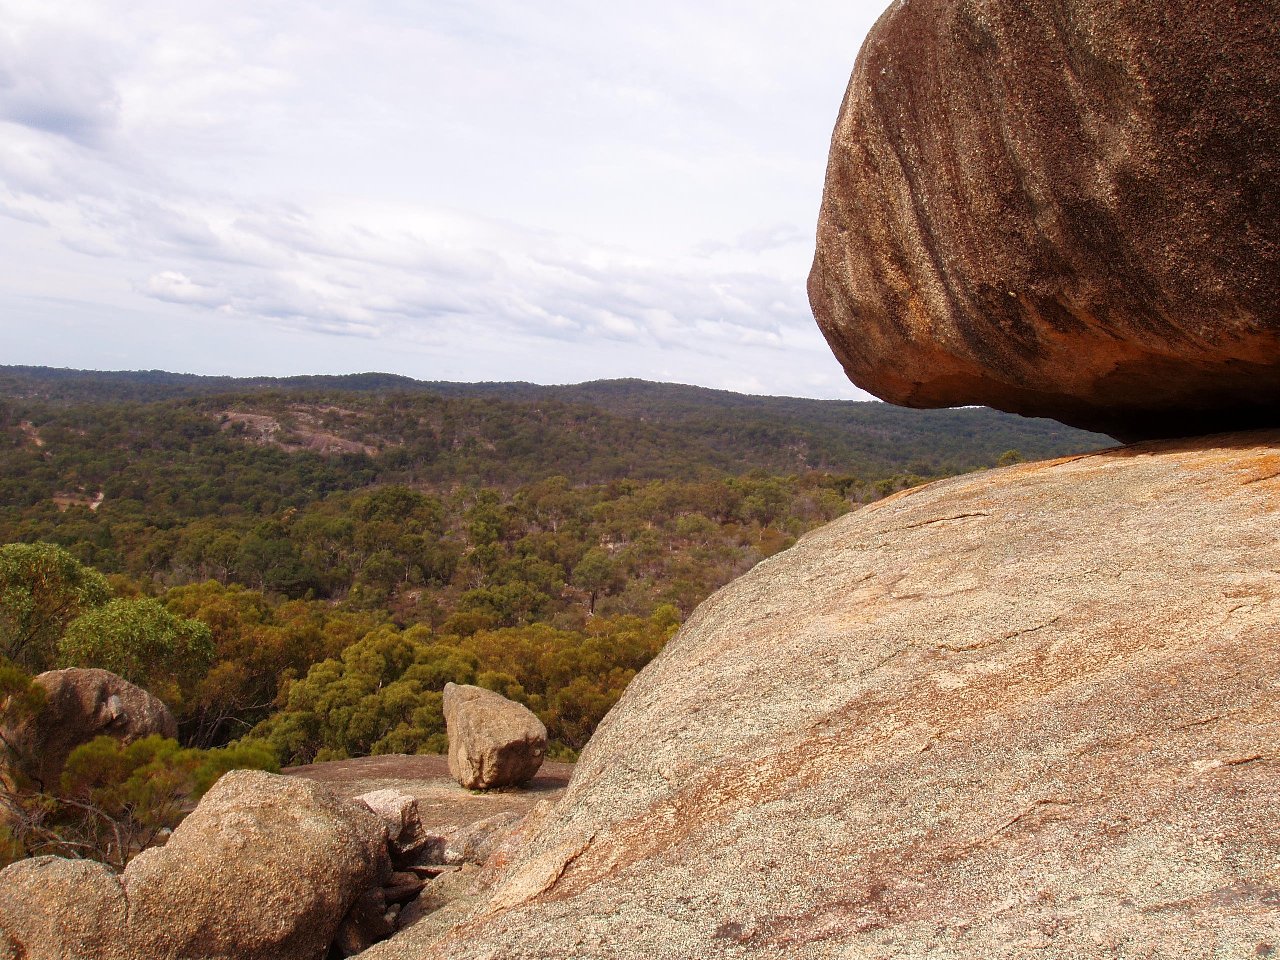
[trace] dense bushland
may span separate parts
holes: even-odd
[[[12,774],[3,788],[12,821],[7,856],[80,850],[115,863],[150,842],[230,763],[269,767],[384,752],[439,751],[445,746],[440,690],[447,681],[478,683],[526,704],[548,725],[554,757],[572,758],[631,680],[705,596],[810,530],[859,505],[937,476],[1028,455],[1043,456],[1096,447],[1097,436],[978,410],[912,414],[878,405],[759,398],[628,381],[549,389],[524,385],[426,385],[375,376],[246,384],[153,374],[105,375],[0,367],[0,545],[0,695],[10,720],[39,706],[28,677],[58,665],[103,666],[153,691],[174,709],[182,742],[148,740],[128,748],[98,740],[74,753],[61,784],[41,791]]]

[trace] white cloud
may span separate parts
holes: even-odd
[[[553,14],[515,2],[331,4],[197,0],[178,5],[142,0],[127,7],[88,0],[0,1],[0,237],[44,229],[57,243],[25,247],[39,268],[0,281],[0,299],[46,297],[51,289],[91,304],[115,283],[110,307],[230,323],[299,345],[288,357],[322,354],[334,334],[363,341],[390,370],[413,345],[473,351],[467,369],[526,364],[523,379],[549,379],[568,366],[589,376],[673,374],[718,386],[739,382],[766,391],[852,395],[809,317],[803,289],[829,131],[857,44],[876,9],[824,3],[802,15],[762,2],[656,0],[642,8],[567,0]],[[188,369],[205,359],[178,354],[156,365]]]
[[[197,282],[177,271],[164,271],[149,278],[143,286],[142,291],[146,295],[165,302],[211,307],[225,306],[227,302],[227,296],[214,285]]]

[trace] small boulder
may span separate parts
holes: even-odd
[[[20,861],[0,871],[0,960],[62,960],[71,956],[80,960],[111,960],[127,955],[119,946],[119,933],[125,929],[128,905],[119,877],[108,867],[97,862],[44,856]]]
[[[171,738],[177,737],[177,724],[170,710],[158,699],[143,689],[106,670],[73,668],[44,672],[33,680],[46,690],[46,702],[38,715],[11,728],[0,729],[0,734],[11,746],[23,771],[45,790],[56,785],[68,756],[77,747],[102,735],[109,735],[127,743],[155,734]]]
[[[499,848],[510,833],[518,828],[525,819],[525,815],[513,812],[506,812],[450,830],[446,830],[443,835],[444,845],[441,859],[444,864],[459,865],[466,863],[481,865]]]
[[[372,888],[379,888],[389,874],[383,818],[311,781],[253,771],[233,771],[219,780],[163,847],[146,851],[131,862],[122,876],[130,903],[129,938],[151,957],[233,957],[243,960],[312,960],[323,955],[352,906]],[[109,927],[103,935],[117,936]]]
[[[407,871],[399,871],[392,873],[386,884],[381,889],[386,904],[402,904],[416,897],[423,888],[425,881],[415,873]]]
[[[419,960],[423,957],[440,955],[433,952],[431,944],[442,934],[467,917],[483,903],[490,889],[490,880],[481,868],[468,864],[443,874],[425,886],[420,896],[405,905],[397,919],[398,932],[394,936],[375,945],[359,957],[364,960]]]
[[[472,789],[485,789],[521,784],[532,778],[540,767],[546,752],[547,732],[541,721],[527,708],[485,688],[447,683],[444,689],[443,705],[449,744],[448,758],[450,773],[462,786]]]
[[[394,862],[404,862],[434,838],[425,832],[420,819],[416,797],[391,789],[382,789],[357,796],[354,801],[362,804],[382,819],[386,827],[388,850]]]
[[[344,957],[354,956],[366,950],[374,944],[385,939],[395,931],[394,915],[388,916],[388,905],[383,887],[373,887],[363,892],[339,925],[332,947],[335,952]]]

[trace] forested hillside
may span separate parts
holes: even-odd
[[[703,597],[804,533],[860,504],[935,477],[1020,457],[1037,458],[1097,448],[1106,438],[980,409],[921,412],[877,404],[756,397],[640,381],[609,381],[570,386],[427,384],[385,375],[246,381],[155,373],[106,374],[0,367],[0,543],[55,543],[77,562],[107,575],[118,599],[156,597],[171,614],[208,625],[214,643],[199,670],[153,680],[171,690],[189,743],[222,744],[255,726],[287,763],[375,750],[431,749],[441,746],[438,690],[445,680],[478,680],[526,702],[544,717],[562,753],[579,748],[624,686]],[[41,670],[70,656],[55,644],[27,667]]]
[[[0,366],[0,398],[66,406],[226,398],[244,406],[289,413],[288,406],[334,405],[335,395],[364,420],[349,424],[348,437],[409,442],[414,431],[434,424],[410,418],[388,419],[387,407],[450,412],[482,442],[519,436],[564,442],[584,416],[597,419],[606,438],[597,451],[603,457],[622,455],[628,465],[660,475],[707,465],[735,473],[757,468],[782,471],[816,469],[887,476],[915,466],[918,472],[957,472],[986,466],[1012,448],[1031,460],[1111,443],[1108,438],[1075,430],[1049,420],[1033,420],[987,409],[911,410],[882,403],[753,396],[689,386],[632,380],[599,381],[567,386],[502,383],[463,384],[423,382],[388,374],[240,379],[173,374],[156,371],[108,373]],[[638,430],[645,440],[673,448],[675,456],[645,468],[645,458],[628,452]],[[545,465],[554,464],[559,450],[547,450]],[[556,417],[569,420],[556,430]]]
[[[630,681],[705,596],[812,529],[865,502],[948,473],[1095,448],[1106,438],[980,409],[920,412],[877,404],[769,398],[637,381],[608,381],[556,388],[522,384],[429,384],[381,374],[246,381],[158,373],[100,373],[0,367],[0,726],[19,720],[39,702],[27,677],[55,666],[103,666],[160,695],[177,716],[181,743],[152,738],[127,748],[97,740],[71,758],[62,785],[0,787],[11,825],[0,829],[0,859],[83,850],[114,863],[174,822],[219,771],[234,765],[268,767],[375,753],[441,751],[446,744],[440,691],[446,682],[478,683],[528,705],[548,725],[552,757],[573,758]]]

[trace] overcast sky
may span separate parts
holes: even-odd
[[[829,137],[858,47],[883,3],[817,1],[799,5],[751,0],[564,0],[548,5],[502,0],[380,0],[337,2],[290,0],[0,0],[0,324],[4,363],[245,375],[390,371],[425,379],[567,382],[629,375],[769,394],[865,398],[847,382],[815,327],[804,293]]]

